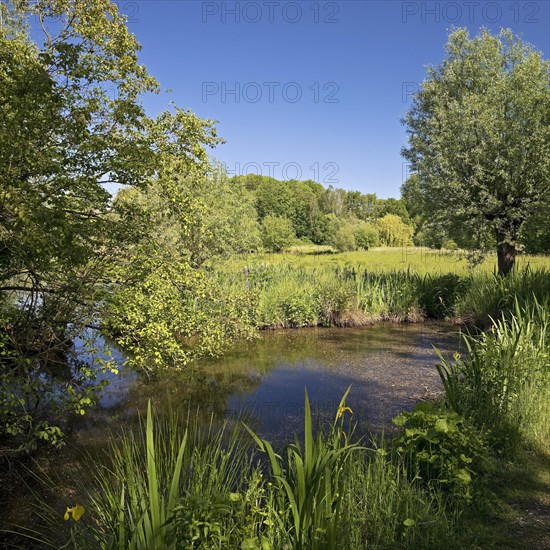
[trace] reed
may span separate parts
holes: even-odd
[[[325,265],[313,266],[280,263],[274,265],[262,264],[255,267],[248,267],[241,273],[230,270],[215,273],[223,295],[246,295],[244,302],[248,304],[248,322],[258,328],[282,328],[312,326],[356,326],[384,320],[413,322],[425,319],[451,320],[484,328],[503,312],[512,310],[515,299],[522,305],[528,303],[534,295],[538,301],[550,298],[550,271],[543,269],[527,269],[514,271],[508,278],[482,272],[474,274],[436,273],[421,274],[412,270],[396,270],[376,271],[340,265],[334,266]]]
[[[446,401],[451,409],[467,418],[481,430],[489,431],[495,446],[514,451],[521,444],[533,445],[547,451],[550,438],[550,355],[549,337],[550,317],[547,303],[541,303],[534,297],[529,305],[521,305],[521,298],[515,297],[512,313],[505,312],[497,319],[493,320],[490,329],[478,336],[463,335],[468,353],[464,359],[456,354],[453,361],[447,361],[441,357],[439,372],[445,389]]]

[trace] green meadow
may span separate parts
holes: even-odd
[[[223,270],[236,270],[260,264],[312,267],[333,267],[363,269],[375,272],[381,272],[401,270],[410,270],[422,275],[429,273],[454,273],[463,275],[470,272],[466,251],[436,250],[423,247],[405,247],[401,248],[385,247],[378,247],[367,250],[337,253],[329,246],[303,245],[288,248],[284,253],[257,253],[237,256],[222,262],[219,268]],[[543,268],[550,268],[550,255],[519,255],[516,261],[519,269],[530,267],[534,269]],[[472,270],[475,272],[494,273],[496,268],[496,254],[490,252],[481,263]]]

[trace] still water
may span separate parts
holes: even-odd
[[[83,445],[100,445],[109,432],[121,426],[133,424],[140,414],[144,414],[149,399],[160,414],[175,408],[198,409],[207,416],[211,414],[232,421],[243,417],[263,436],[282,443],[291,438],[294,431],[299,432],[303,421],[304,392],[306,387],[312,407],[319,417],[332,417],[344,392],[351,385],[352,389],[347,403],[354,411],[353,419],[363,433],[391,428],[391,419],[404,410],[411,410],[418,401],[435,397],[442,390],[435,365],[439,361],[434,346],[446,357],[460,348],[460,337],[455,327],[436,323],[402,324],[386,324],[350,329],[308,329],[262,332],[257,340],[241,343],[221,358],[201,361],[181,371],[162,372],[149,379],[132,372],[124,372],[114,379],[102,396],[98,408],[74,426],[76,440]]]

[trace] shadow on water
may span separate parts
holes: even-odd
[[[95,411],[75,423],[73,439],[79,445],[101,447],[109,437],[109,431],[134,424],[144,412],[150,399],[157,413],[162,414],[174,409],[199,410],[206,418],[213,414],[218,418],[233,421],[244,417],[264,437],[280,443],[286,442],[294,431],[300,432],[303,417],[304,391],[306,387],[313,407],[320,417],[332,418],[347,387],[353,386],[347,404],[353,409],[359,432],[365,433],[391,428],[391,419],[404,410],[412,408],[417,401],[435,397],[442,390],[435,366],[438,361],[434,346],[447,356],[460,348],[460,338],[454,327],[433,323],[411,324],[387,324],[367,327],[342,329],[306,329],[262,332],[257,340],[242,343],[221,358],[199,361],[184,370],[160,372],[150,378],[126,371],[107,389]]]

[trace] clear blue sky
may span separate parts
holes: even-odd
[[[496,33],[502,27],[510,27],[549,57],[550,45],[550,2],[544,1],[458,2],[345,1],[331,2],[269,0],[231,2],[187,0],[138,0],[119,3],[120,9],[130,17],[129,27],[143,45],[142,60],[169,93],[145,100],[151,115],[171,102],[190,108],[201,117],[219,120],[219,133],[228,142],[214,151],[214,156],[226,164],[230,172],[259,172],[282,179],[299,176],[342,187],[376,193],[381,197],[398,196],[406,167],[399,154],[407,136],[399,120],[410,104],[409,94],[425,76],[425,66],[441,62],[448,31],[453,26],[467,26],[474,35],[484,25]]]

